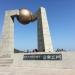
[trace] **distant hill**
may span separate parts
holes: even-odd
[[[14,48],[14,53],[23,53],[25,52]]]

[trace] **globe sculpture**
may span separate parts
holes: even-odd
[[[17,20],[22,24],[27,24],[32,21],[32,13],[27,9],[19,9],[19,15],[17,16]]]

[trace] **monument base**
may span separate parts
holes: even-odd
[[[35,53],[15,53],[13,57],[13,60],[9,58],[0,58],[0,75],[75,75],[75,52],[61,52],[63,53],[55,52],[51,53],[47,52],[49,53],[45,52],[47,53],[43,52],[39,52]],[[45,55],[49,55],[53,57],[54,54],[57,58],[57,56],[55,55],[62,54],[62,59],[60,60],[52,60],[54,59],[46,60],[23,60],[25,56],[28,56],[29,59],[29,55],[32,56],[30,55],[34,56],[33,59],[35,56],[36,55],[41,55],[41,54]],[[3,65],[6,64],[8,65]]]

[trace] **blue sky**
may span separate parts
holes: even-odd
[[[54,49],[58,48],[62,48],[67,49],[75,50],[75,0],[1,0],[0,3],[0,35],[2,30],[3,20],[5,10],[9,10],[23,8],[27,8],[33,12],[34,13],[42,6],[46,8],[48,19],[48,20],[50,31],[52,38],[53,45]],[[15,33],[14,40],[15,38],[14,45],[15,43],[15,48],[24,50],[27,49],[31,49],[29,50],[36,48],[37,48],[37,33],[36,35],[37,31],[37,21],[36,21],[25,26],[24,26],[17,21],[15,17],[15,23],[14,21],[15,25]],[[1,35],[0,36],[1,38]]]

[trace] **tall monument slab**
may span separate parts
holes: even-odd
[[[49,32],[48,20],[47,19],[46,11],[44,7],[41,7],[38,12],[38,26],[37,24],[38,28],[37,26],[38,30],[37,28],[38,32],[37,30],[38,34],[38,50],[42,52],[44,51],[45,52],[52,52],[53,50],[52,41],[51,40],[51,36]]]
[[[19,11],[17,10],[9,10],[11,11],[6,11],[5,14],[4,18],[4,22],[2,34],[1,47],[0,53],[5,54],[10,54],[10,55],[14,53],[14,18],[13,17],[17,15],[18,15]]]

